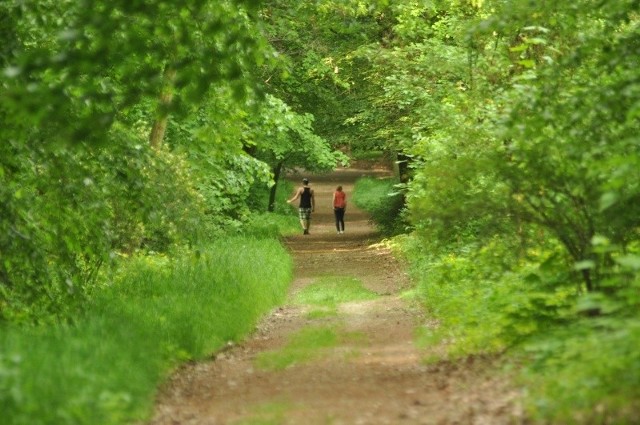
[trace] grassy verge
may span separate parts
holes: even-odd
[[[402,211],[404,207],[404,199],[396,187],[399,181],[395,178],[381,178],[365,177],[356,181],[354,188],[353,199],[354,203],[360,208],[364,209],[370,214],[373,221],[381,232],[385,234],[396,234],[405,229],[406,223],[403,218]]]
[[[132,259],[124,264],[111,283],[96,296],[86,314],[72,325],[29,328],[7,327],[0,329],[0,409],[4,423],[9,425],[68,424],[120,424],[143,419],[150,413],[157,386],[180,361],[206,357],[227,342],[240,339],[252,329],[259,316],[282,300],[292,276],[291,260],[282,246],[275,240],[238,237],[215,243],[194,253],[184,253],[173,258],[147,257]]]

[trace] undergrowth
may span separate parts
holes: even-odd
[[[637,348],[640,344],[640,323],[634,315],[617,314],[613,307],[592,317],[593,296],[580,292],[570,272],[562,272],[556,246],[550,241],[544,249],[533,250],[524,257],[515,257],[513,248],[506,241],[495,238],[482,246],[467,246],[462,249],[428,255],[429,249],[416,235],[395,238],[395,243],[412,265],[412,274],[417,285],[414,294],[438,323],[438,327],[422,330],[419,340],[424,344],[442,349],[433,350],[438,356],[429,360],[456,359],[472,355],[507,353],[506,360],[519,371],[515,376],[518,384],[523,388],[524,403],[528,416],[536,423],[601,424],[634,424],[640,398],[640,355]]]

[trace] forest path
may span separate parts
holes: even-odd
[[[285,240],[295,260],[295,275],[287,302],[262,320],[256,331],[248,340],[218,354],[213,360],[184,366],[175,374],[160,395],[151,425],[268,424],[515,424],[514,392],[508,390],[505,382],[491,373],[491,363],[482,360],[468,361],[461,364],[441,363],[427,366],[423,361],[427,351],[414,345],[416,329],[429,323],[419,308],[400,296],[409,288],[410,283],[401,266],[382,244],[366,214],[350,202],[354,181],[364,175],[379,176],[387,175],[389,171],[378,169],[345,169],[321,176],[308,176],[316,195],[316,211],[312,216],[311,234],[291,236]],[[324,279],[357,281],[377,295],[373,299],[337,303],[334,309],[302,304],[296,297],[309,286]],[[348,204],[344,234],[336,234],[331,202],[333,191],[339,183],[347,194]],[[321,346],[323,332],[333,341],[311,351],[297,350],[291,347],[292,338],[314,338],[314,332]],[[298,360],[281,369],[263,366],[286,360],[288,356]],[[297,186],[302,176],[295,176]]]

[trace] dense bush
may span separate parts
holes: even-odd
[[[406,230],[407,223],[403,215],[404,203],[404,198],[398,187],[398,180],[394,178],[389,178],[379,179],[367,177],[358,180],[354,186],[353,202],[359,207],[367,211],[370,215],[372,220],[380,231],[388,235],[400,233]]]
[[[163,151],[152,153],[148,145],[128,131],[115,127],[110,135],[110,148],[81,146],[74,150],[63,148],[38,148],[28,145],[4,145],[5,159],[23,157],[15,161],[11,171],[3,174],[2,206],[6,210],[1,221],[0,249],[3,253],[0,271],[4,290],[0,294],[1,315],[4,320],[47,320],[53,316],[64,317],[77,308],[94,286],[98,270],[117,253],[129,254],[139,249],[165,251],[175,242],[194,240],[202,227],[202,201],[191,185],[188,167],[180,156]]]
[[[549,334],[540,336],[525,346],[521,361],[524,365],[522,381],[528,389],[527,409],[532,418],[541,422],[552,420],[557,423],[586,423],[637,424],[637,413],[640,406],[640,371],[637,366],[640,360],[637,348],[640,343],[640,324],[637,319],[617,319],[609,317],[581,322],[565,329],[559,329]]]

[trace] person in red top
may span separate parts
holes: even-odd
[[[336,190],[333,195],[333,205],[334,213],[336,221],[336,225],[337,233],[340,234],[344,233],[344,227],[345,229],[344,221],[344,217],[347,203],[346,200],[346,195],[341,186],[337,186]]]

